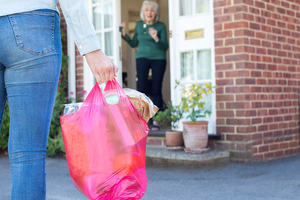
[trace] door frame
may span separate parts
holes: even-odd
[[[170,43],[170,78],[171,84],[170,82],[171,101],[178,105],[179,101],[178,95],[179,93],[179,88],[175,89],[175,81],[180,79],[180,67],[175,67],[180,63],[180,59],[178,55],[179,51],[178,50],[178,42],[176,42],[176,38],[174,30],[175,30],[175,22],[179,15],[179,9],[178,11],[179,5],[179,0],[168,0],[169,4],[169,29],[170,35],[169,39]],[[214,86],[216,84],[215,75],[215,59],[214,36],[214,25],[213,4],[213,0],[210,0],[210,8],[211,14],[210,12],[211,29],[210,33],[213,37],[212,38],[210,50],[211,50],[211,74],[212,72],[211,82]],[[216,134],[216,93],[214,88],[214,92],[212,95],[212,110],[211,114],[209,118],[210,124],[209,130],[210,130],[209,134]],[[182,130],[182,126],[178,128]],[[194,51],[196,50],[191,50]]]
[[[113,19],[113,26],[112,24],[113,30],[113,42],[114,42],[112,46],[113,50],[113,55],[115,55],[115,59],[113,59],[114,64],[118,67],[118,74],[117,79],[121,86],[122,84],[122,71],[121,50],[121,37],[119,31],[119,26],[121,23],[121,0],[112,0],[113,10],[113,15],[112,13]],[[86,97],[89,92],[95,84],[95,80],[93,75],[86,61],[85,56],[84,58],[83,64],[84,90],[88,92],[86,92],[84,98]],[[89,16],[92,23],[93,16],[92,15],[92,0],[87,0],[89,12]]]

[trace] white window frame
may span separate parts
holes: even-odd
[[[113,44],[112,49],[113,47],[113,52],[114,58],[113,56],[113,61],[119,69],[117,78],[118,82],[122,85],[122,67],[120,51],[121,49],[121,38],[118,28],[119,30],[119,26],[121,23],[121,5],[120,0],[111,0],[113,5],[113,22],[112,28],[106,29],[104,30],[112,30],[113,32]],[[86,97],[89,92],[95,84],[95,80],[93,75],[84,57],[84,64],[83,62],[84,67],[83,71],[84,75],[84,90],[87,91],[84,96]],[[93,17],[92,14],[93,5],[92,0],[87,0],[88,4],[88,6],[91,22]],[[102,18],[102,25],[104,22],[104,18]],[[102,37],[104,37],[104,34],[102,34]],[[102,38],[103,40],[104,42],[104,38]],[[97,30],[96,33],[98,32]]]

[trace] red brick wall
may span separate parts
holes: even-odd
[[[81,101],[83,97],[85,92],[84,89],[84,85],[83,64],[83,56],[81,56],[77,48],[77,46],[75,51],[76,63],[76,96],[78,101]]]
[[[62,11],[60,9],[60,26],[61,32],[62,50],[64,55],[67,55],[67,29],[66,22],[63,15]]]
[[[231,153],[232,159],[237,161],[260,160],[267,160],[294,154],[299,152],[299,103],[300,81],[300,0],[214,0],[215,30],[215,39],[216,83],[219,87],[217,91],[217,132],[222,133],[223,144]]]
[[[76,46],[75,50],[76,64],[76,95],[77,101],[80,101],[84,95],[85,93],[84,88],[83,64],[83,58],[80,54]],[[62,12],[60,9],[60,24],[62,35],[62,48],[64,55],[68,55],[67,46],[67,26]],[[59,5],[58,6],[59,8]]]

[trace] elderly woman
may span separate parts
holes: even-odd
[[[166,52],[168,48],[168,41],[166,28],[165,24],[159,21],[159,7],[157,3],[152,1],[144,1],[141,10],[140,16],[142,20],[137,22],[136,25],[134,35],[132,39],[125,33],[125,22],[122,23],[122,38],[133,48],[138,47],[136,55],[136,65],[138,80],[138,90],[146,94],[148,86],[148,74],[151,67],[152,70],[152,88],[151,93],[153,100],[154,104],[158,106],[161,110],[163,108],[162,89],[162,83],[165,70],[166,66]],[[157,129],[160,127],[154,121],[152,129]]]

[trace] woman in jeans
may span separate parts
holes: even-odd
[[[0,116],[2,116],[6,101],[8,101],[10,116],[10,131],[8,148],[12,181],[11,200],[44,200],[46,196],[45,175],[45,161],[47,140],[51,118],[59,77],[61,65],[61,43],[60,34],[59,15],[56,8],[57,0],[0,0]],[[84,0],[60,0],[60,6],[64,14],[67,23],[72,32],[81,55],[85,55],[87,61],[98,83],[114,79],[117,69],[109,58],[101,52],[98,40],[92,25],[88,19],[87,5]]]
[[[137,22],[136,25],[134,35],[132,39],[125,33],[125,23],[122,23],[122,38],[132,47],[138,47],[136,57],[136,65],[138,81],[138,90],[146,94],[148,86],[148,77],[149,69],[152,68],[152,89],[151,93],[153,100],[154,104],[160,108],[158,109],[163,109],[162,88],[162,84],[165,70],[166,66],[166,52],[168,48],[168,41],[166,28],[165,24],[159,21],[159,7],[157,3],[153,1],[144,1],[141,10],[140,16],[142,20]],[[156,130],[159,129],[158,123],[154,121],[153,123],[152,130]]]

